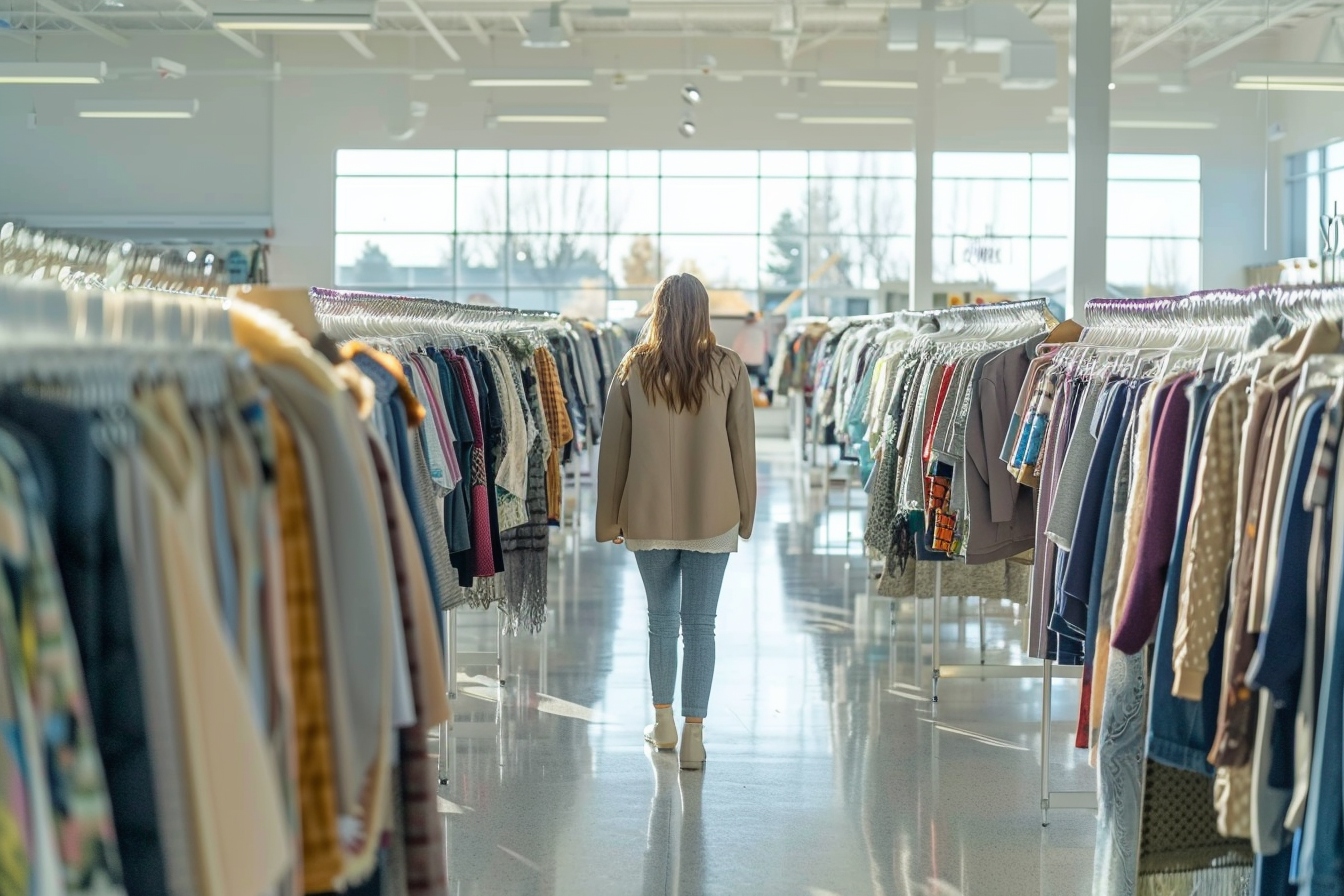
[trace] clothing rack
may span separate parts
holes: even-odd
[[[830,322],[832,329],[888,323],[891,327],[912,334],[915,345],[984,340],[1032,331],[1038,332],[1054,323],[1044,299],[1031,299],[1013,302],[979,305],[969,305],[921,311],[901,311],[884,314],[834,318]],[[983,650],[979,664],[943,664],[941,656],[941,640],[943,569],[940,562],[935,564],[933,572],[933,606],[932,657],[928,693],[931,702],[937,703],[939,683],[944,678],[1037,678],[1044,674],[1040,666],[1009,664],[999,665],[984,663]],[[848,537],[849,523],[849,493],[852,483],[846,480],[846,528]],[[984,599],[977,598],[983,641]]]
[[[1255,319],[1271,320],[1281,318],[1302,325],[1324,318],[1344,316],[1344,286],[1271,287],[1242,290],[1209,290],[1188,295],[1131,299],[1100,298],[1089,301],[1085,309],[1086,327],[1075,351],[1083,355],[1112,355],[1137,360],[1140,352],[1184,351],[1197,354],[1202,368],[1211,354],[1242,348],[1246,329]],[[1050,785],[1050,731],[1052,719],[1051,693],[1053,680],[1064,668],[1081,672],[1082,666],[1059,667],[1049,658],[1043,659],[1043,687],[1041,725],[1041,825],[1048,825],[1050,809],[1097,809],[1096,791],[1053,791]]]
[[[222,296],[227,292],[229,281],[224,259],[211,252],[137,245],[130,240],[112,241],[29,227],[15,221],[0,221],[0,257],[5,259],[7,276],[59,283],[63,286],[103,288],[115,290],[142,288],[209,296]]]
[[[550,312],[450,302],[416,297],[320,289],[310,290],[311,301],[322,329],[337,339],[362,338],[404,350],[430,344],[458,345],[463,337],[483,337],[488,341],[507,332],[528,335],[534,348],[549,346],[548,336],[571,341],[577,349],[581,332],[585,338],[592,332],[623,334],[620,328],[566,319]],[[459,607],[445,610],[444,626],[446,639],[445,670],[451,699],[457,698],[459,673],[484,666],[492,667],[501,688],[509,679],[511,637],[505,632],[508,626],[501,604],[494,651],[472,652],[460,650]],[[580,464],[586,448],[575,453],[568,471],[561,471],[562,483],[571,471],[574,476],[574,505],[569,524],[569,546],[577,582],[581,541],[576,530],[582,514],[582,484]],[[449,780],[449,737],[487,733],[472,723],[448,722],[440,733],[439,779],[442,784]],[[543,692],[547,686],[549,638],[542,634],[539,661],[540,688]],[[585,409],[587,449],[594,445],[599,423]],[[566,506],[562,497],[558,519],[562,528],[566,524]],[[568,582],[561,582],[561,600]],[[615,359],[606,359],[614,371]],[[562,577],[566,574],[562,555]]]

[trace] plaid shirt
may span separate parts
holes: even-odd
[[[548,521],[559,521],[562,508],[562,480],[560,470],[560,456],[564,447],[574,440],[574,432],[567,409],[567,400],[563,390],[555,360],[549,349],[541,347],[533,353],[543,410],[551,440],[551,450],[547,459],[546,484]]]
[[[276,445],[277,500],[283,549],[285,593],[294,706],[303,879],[305,892],[328,892],[342,875],[343,861],[338,831],[338,816],[333,749],[327,704],[324,635],[319,613],[319,596],[304,474],[292,433],[284,418],[272,409],[270,414]]]

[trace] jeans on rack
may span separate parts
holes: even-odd
[[[1102,400],[1100,422],[1097,432],[1097,445],[1090,464],[1073,541],[1062,576],[1050,628],[1059,634],[1081,640],[1086,638],[1091,575],[1102,523],[1109,527],[1109,518],[1102,520],[1103,492],[1109,480],[1112,485],[1115,456],[1121,441],[1121,435],[1128,420],[1132,390],[1125,384],[1117,384]]]
[[[728,553],[706,553],[678,550],[636,551],[635,556],[647,593],[649,613],[649,662],[653,701],[657,705],[671,704],[674,697],[678,662],[677,643],[679,630],[684,642],[681,707],[683,716],[693,718],[706,716],[715,663],[715,619],[720,592],[729,557]]]
[[[1344,737],[1344,636],[1339,627],[1344,620],[1340,605],[1344,582],[1337,568],[1331,572],[1330,595],[1326,613],[1322,676],[1317,709],[1309,793],[1296,867],[1300,896],[1340,896],[1344,891],[1344,764],[1340,760],[1340,745]],[[1337,527],[1332,540],[1332,556],[1338,557],[1344,535]],[[1344,492],[1336,488],[1335,518],[1339,519]]]

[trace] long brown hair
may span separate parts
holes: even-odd
[[[627,355],[618,368],[617,375],[621,382],[628,382],[631,372],[637,370],[646,396],[655,404],[660,398],[675,412],[699,412],[712,376],[719,373],[718,366],[723,354],[710,327],[709,296],[701,281],[689,273],[668,275],[655,289],[651,316],[645,325],[638,343]]]

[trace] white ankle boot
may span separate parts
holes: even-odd
[[[646,727],[644,731],[644,740],[660,750],[672,750],[676,748],[678,738],[672,708],[668,707],[664,708],[655,707],[655,723]]]
[[[702,770],[706,760],[706,754],[703,738],[703,724],[687,722],[683,728],[680,755],[680,767],[684,770]]]

